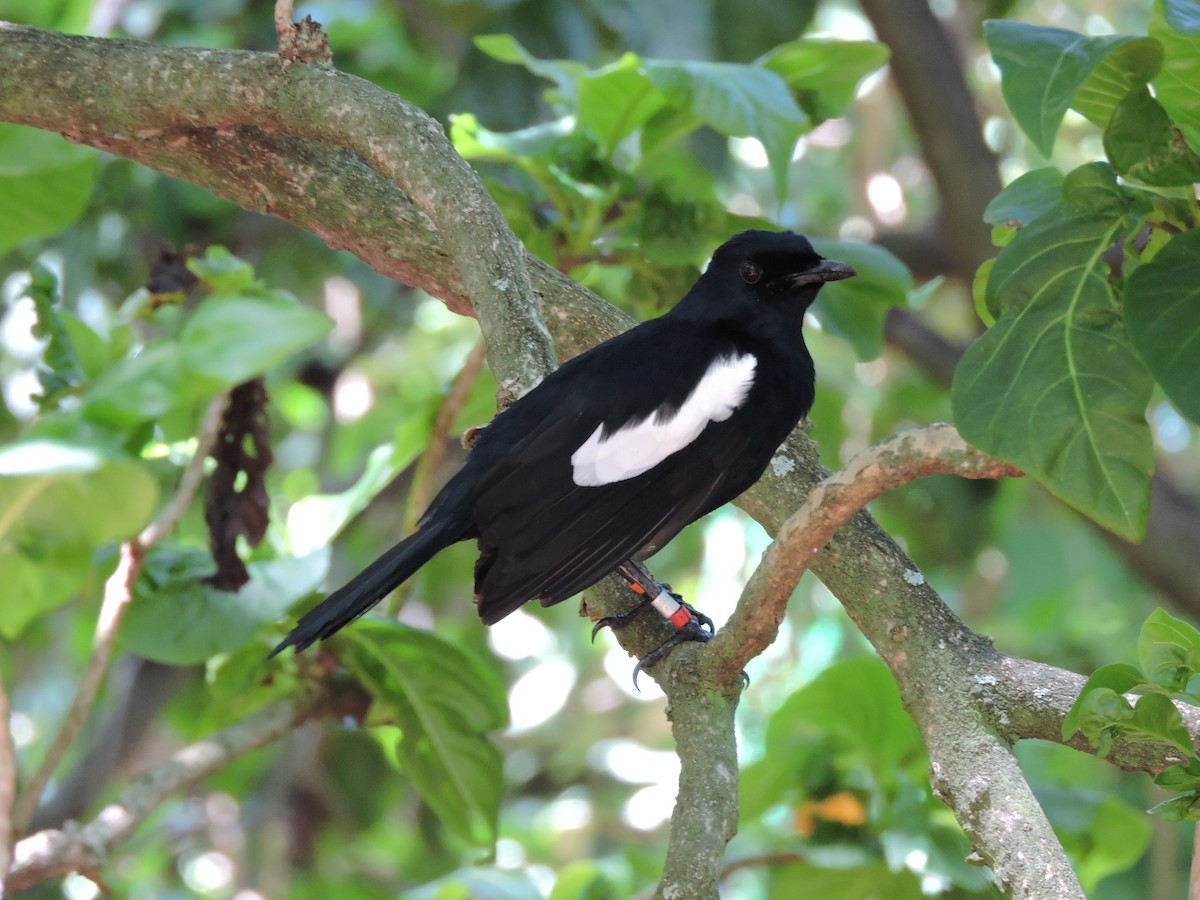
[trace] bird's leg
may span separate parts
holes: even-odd
[[[716,628],[710,617],[690,605],[667,584],[658,582],[644,565],[634,560],[628,560],[615,568],[614,572],[626,580],[632,590],[642,598],[639,604],[626,612],[604,617],[596,622],[592,634],[593,641],[601,628],[610,627],[617,631],[630,624],[645,607],[652,606],[677,629],[685,629],[693,618],[711,634]]]
[[[635,687],[640,671],[653,666],[667,656],[674,647],[686,641],[706,641],[711,638],[715,629],[711,619],[688,604],[667,585],[657,582],[647,568],[639,562],[631,559],[617,566],[615,572],[627,581],[633,591],[643,597],[642,602],[631,610],[599,620],[593,628],[592,639],[603,626],[618,629],[626,626],[647,606],[652,606],[677,630],[670,638],[638,661],[633,674]]]

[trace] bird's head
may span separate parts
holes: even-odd
[[[753,305],[767,304],[773,307],[786,307],[790,317],[804,312],[813,303],[822,284],[852,277],[856,274],[852,266],[825,259],[816,252],[806,237],[790,231],[776,232],[749,229],[733,237],[716,250],[706,272],[697,285],[707,287],[702,293],[727,306],[729,313],[736,314],[735,308],[746,301]]]

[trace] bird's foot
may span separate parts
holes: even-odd
[[[663,660],[676,646],[689,641],[707,642],[713,635],[711,622],[706,615],[702,619],[694,615],[686,624],[679,628],[663,643],[638,660],[633,671],[633,684],[639,692],[638,677],[642,670],[651,668]],[[689,609],[688,605],[682,604]]]
[[[594,625],[591,636],[593,644],[599,631],[607,627],[617,631],[626,627],[648,606],[652,606],[656,597],[652,597],[636,583],[630,583],[630,588],[642,597],[641,603],[625,612],[602,617]],[[688,612],[692,620],[696,620],[711,633],[715,633],[715,625],[712,619],[688,603],[667,584],[662,584],[660,594],[665,594],[675,600],[677,604]]]
[[[592,631],[591,638],[593,643],[600,630],[607,627],[616,630],[620,630],[628,626],[644,608],[652,604],[652,600],[644,594],[642,600],[638,605],[627,611],[622,613],[606,616],[596,621]]]

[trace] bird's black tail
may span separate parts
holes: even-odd
[[[366,612],[391,591],[410,577],[438,552],[458,540],[457,536],[448,535],[445,529],[432,524],[415,533],[389,550],[344,586],[331,594],[317,606],[303,616],[283,641],[270,654],[268,658],[293,645],[298,653],[318,640],[328,637]]]

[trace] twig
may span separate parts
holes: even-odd
[[[965,443],[952,425],[939,424],[903,433],[856,455],[843,470],[826,478],[812,490],[802,507],[785,522],[744,589],[733,615],[709,645],[710,652],[720,661],[723,679],[740,679],[745,665],[769,646],[778,633],[789,598],[810,563],[823,550],[836,531],[870,502],[886,491],[916,479],[934,474],[952,474],[967,478],[1019,477],[1023,474],[1009,463],[986,456]]]
[[[16,845],[13,864],[8,876],[10,889],[19,890],[32,884],[75,871],[91,871],[104,864],[106,855],[125,840],[138,825],[168,798],[228,765],[239,757],[278,738],[315,713],[318,707],[315,701],[299,706],[291,701],[285,701],[260,712],[212,736],[182,749],[136,778],[114,803],[109,804],[87,825],[45,830],[25,838]]]
[[[5,896],[8,871],[12,861],[12,854],[15,835],[12,819],[13,806],[16,789],[16,760],[10,725],[10,708],[2,679],[0,679],[0,900]]]
[[[228,392],[224,390],[211,400],[199,429],[195,454],[184,471],[177,489],[159,514],[136,538],[120,545],[118,566],[105,583],[102,602],[93,638],[92,654],[86,665],[70,709],[39,767],[22,789],[13,810],[12,822],[16,833],[23,833],[28,827],[43,792],[86,720],[108,668],[119,625],[129,601],[146,552],[171,531],[190,503],[203,477],[205,463],[218,434]]]
[[[416,464],[405,510],[403,533],[407,535],[414,531],[418,521],[431,500],[433,477],[445,458],[450,429],[465,403],[486,359],[486,345],[481,340],[472,350],[456,377],[451,389],[439,405],[435,415],[426,449]],[[413,583],[410,579],[391,595],[386,606],[386,615],[395,616],[411,592]]]
[[[274,11],[274,22],[279,41],[281,52],[287,40],[289,40],[293,30],[294,10],[294,0],[275,0]]]

